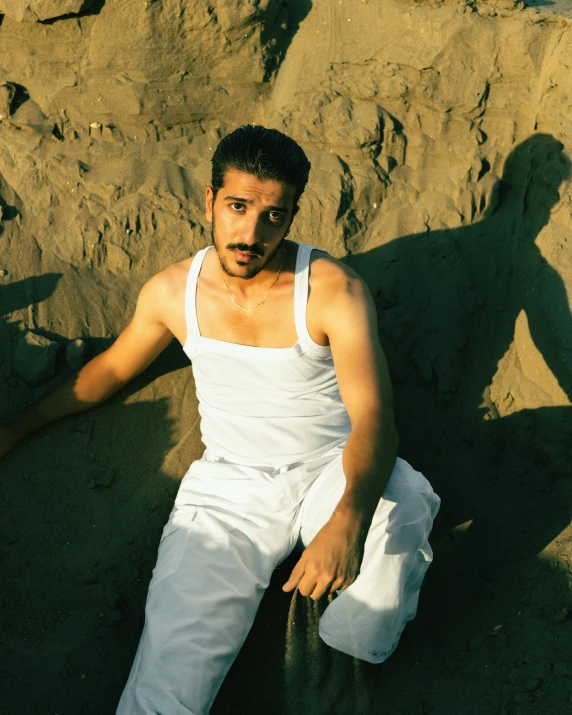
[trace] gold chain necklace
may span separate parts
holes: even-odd
[[[280,276],[284,263],[286,255],[286,248],[283,244],[283,256],[281,264],[278,272],[274,281],[267,292],[262,301],[261,301],[252,307],[247,308],[239,304],[235,299],[223,275],[223,282],[228,291],[232,301],[238,308],[245,311],[250,312],[264,303],[267,299],[271,290],[277,282]]]

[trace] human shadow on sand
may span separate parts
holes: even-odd
[[[570,405],[510,410],[519,386],[511,383],[500,396],[503,417],[497,412],[488,392],[499,365],[513,342],[517,317],[525,315],[532,340],[567,398],[572,401],[572,319],[564,282],[534,241],[549,221],[552,207],[559,201],[559,188],[570,175],[570,163],[560,143],[548,134],[536,134],[517,146],[510,154],[484,219],[470,226],[402,237],[362,254],[350,256],[346,262],[365,278],[375,295],[380,317],[380,333],[394,379],[402,455],[427,475],[444,502],[434,535],[436,558],[421,598],[426,625],[433,624],[441,640],[451,642],[491,630],[489,621],[508,590],[532,568],[538,554],[569,525],[572,514],[572,482],[569,471],[572,418]],[[552,244],[567,241],[553,222]],[[512,604],[516,612],[526,608],[520,602]]]

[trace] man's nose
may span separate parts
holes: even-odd
[[[241,233],[242,241],[249,245],[260,243],[263,239],[263,221],[261,216],[253,215],[247,218],[243,224]]]

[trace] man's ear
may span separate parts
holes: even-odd
[[[208,222],[212,224],[212,220],[214,197],[214,193],[211,186],[207,186],[205,193],[206,198],[205,211],[205,215]]]

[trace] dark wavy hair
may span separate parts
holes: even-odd
[[[301,147],[291,138],[275,129],[270,129],[257,125],[243,125],[222,139],[219,143],[212,157],[212,176],[211,187],[215,197],[218,191],[223,185],[226,172],[234,169],[254,175],[260,180],[272,179],[293,187],[295,191],[294,198],[295,207],[307,184],[311,165]]]

